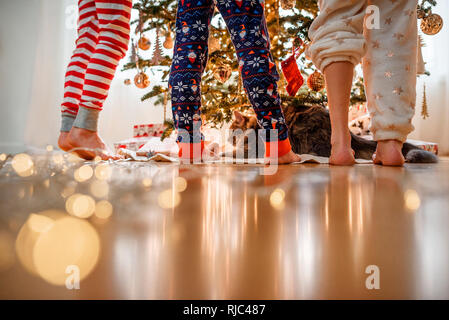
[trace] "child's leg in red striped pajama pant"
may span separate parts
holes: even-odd
[[[78,111],[68,138],[69,142],[74,148],[86,149],[78,152],[82,157],[87,159],[92,158],[96,155],[100,155],[104,159],[110,158],[107,151],[104,143],[97,133],[98,122],[98,118],[104,102],[107,97],[110,85],[115,73],[116,68],[119,62],[125,55],[128,47],[130,26],[129,23],[132,4],[131,0],[95,0],[95,6],[99,24],[99,31],[97,44],[86,69],[81,97]],[[100,152],[92,151],[88,149],[96,150]]]
[[[58,144],[61,149],[67,152],[74,147],[68,141],[68,136],[77,115],[82,94],[85,74],[87,67],[96,47],[98,40],[99,24],[94,0],[78,0],[79,17],[78,24],[78,36],[75,49],[68,65],[65,77],[64,96],[61,108],[62,114],[60,135],[58,140]]]

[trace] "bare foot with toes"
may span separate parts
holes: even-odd
[[[112,155],[109,151],[107,147],[97,132],[75,127],[73,127],[70,132],[68,136],[67,142],[72,146],[73,151],[77,153],[80,157],[86,160],[93,160],[96,156],[100,156],[102,160],[107,160],[111,159],[116,160],[122,157]]]
[[[265,160],[265,164],[290,164],[295,162],[299,162],[301,161],[301,157],[292,151],[290,151],[290,152],[280,157],[276,158],[266,158]]]

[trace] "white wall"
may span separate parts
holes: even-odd
[[[56,145],[60,124],[60,104],[62,100],[65,70],[75,45],[76,35],[75,25],[69,24],[74,20],[71,9],[77,4],[77,0],[0,0],[0,152],[21,152],[28,146],[41,148],[49,144]],[[125,86],[123,82],[125,78],[133,78],[137,71],[121,72],[122,64],[117,68],[116,77],[111,85],[111,90],[100,119],[100,132],[108,144],[132,137],[132,125],[144,123],[163,123],[163,106],[155,107],[151,101],[141,102],[140,98],[146,91],[137,88],[133,85]],[[150,79],[153,84],[158,83],[158,75]],[[167,115],[172,114],[169,108]],[[146,72],[151,76],[152,72]],[[127,57],[122,62],[126,62]]]
[[[4,150],[12,152],[19,151],[24,148],[24,137],[28,107],[30,103],[36,52],[38,31],[35,27],[39,25],[40,18],[39,5],[39,1],[35,0],[16,0],[14,1],[2,0],[0,2],[0,151]]]
[[[449,154],[449,1],[445,0],[440,0],[433,11],[441,15],[445,23],[442,31],[438,34],[434,36],[422,35],[426,45],[423,49],[423,56],[426,63],[426,70],[430,72],[431,76],[421,76],[418,78],[416,115],[413,122],[415,126],[415,130],[410,137],[427,141],[434,141],[439,143],[440,154]],[[427,99],[430,117],[425,120],[421,117],[423,90],[424,82],[426,86]]]

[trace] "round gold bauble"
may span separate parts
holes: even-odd
[[[307,80],[307,84],[310,89],[314,91],[318,92],[324,89],[325,87],[325,79],[323,75],[318,71],[316,71],[310,75]]]
[[[150,49],[151,43],[149,39],[143,35],[142,35],[138,41],[138,46],[140,49],[145,51]]]
[[[150,83],[149,78],[144,72],[140,72],[135,76],[134,81],[135,84],[137,88],[143,89],[149,86]]]
[[[173,47],[174,42],[173,41],[173,37],[172,39],[171,35],[168,35],[165,39],[164,44],[163,42],[163,47],[166,49],[172,49]]]
[[[294,8],[296,3],[296,0],[281,0],[281,8],[284,10],[290,10]]]
[[[443,20],[441,16],[433,13],[423,18],[421,22],[421,30],[427,35],[435,35],[440,32],[443,26]]]
[[[230,65],[228,64],[223,63],[218,65],[213,68],[213,75],[216,80],[222,83],[225,83],[230,77],[232,73],[232,69]]]

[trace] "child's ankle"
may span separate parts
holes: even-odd
[[[192,143],[186,143],[178,142],[179,151],[178,153],[179,159],[182,161],[195,162],[201,162],[202,158],[202,156],[205,146],[204,141],[200,141],[202,142]]]
[[[351,147],[351,135],[349,131],[350,130],[343,132],[333,133],[331,137],[331,146],[334,147]]]
[[[279,158],[287,154],[292,150],[290,142],[288,138],[287,139],[279,141],[266,142],[265,145],[265,158]]]

